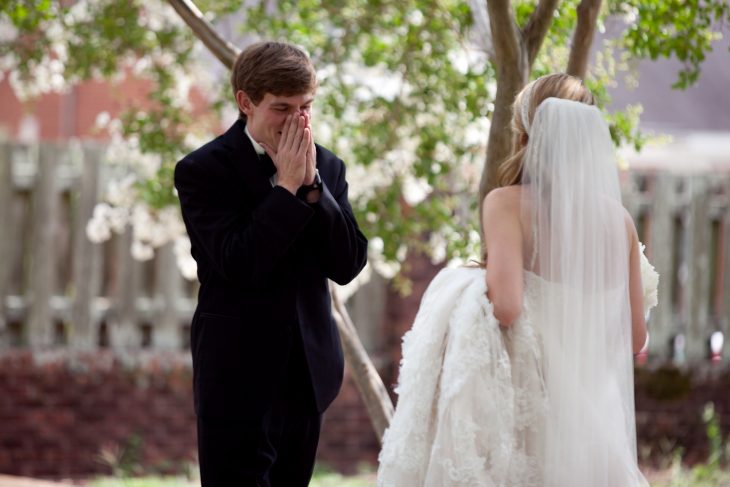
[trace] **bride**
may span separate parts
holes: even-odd
[[[639,352],[646,340],[638,237],[632,220],[621,204],[617,167],[609,131],[587,88],[577,78],[555,73],[531,82],[517,97],[514,107],[515,154],[500,166],[500,186],[483,200],[483,225],[486,247],[486,268],[445,268],[435,277],[425,294],[412,329],[405,335],[398,388],[399,401],[379,457],[378,485],[385,487],[432,486],[476,486],[619,487],[648,485],[637,467],[634,407],[632,352]]]

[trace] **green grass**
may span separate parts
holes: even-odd
[[[676,455],[672,462],[668,462],[662,470],[649,470],[645,473],[650,480],[652,487],[730,487],[730,469],[723,467],[718,458],[705,464],[695,466],[691,468],[681,465],[681,455]],[[184,476],[174,477],[154,476],[134,477],[121,475],[117,477],[108,477],[98,478],[88,483],[86,487],[200,487],[198,478],[191,479]],[[322,465],[317,465],[309,487],[374,487],[376,483],[374,470],[372,466],[363,468],[360,475],[344,476]],[[197,467],[192,465],[187,471],[192,475],[197,475]]]
[[[172,477],[144,476],[146,477],[124,478],[115,478],[107,477],[95,479],[88,484],[88,487],[197,487],[200,485],[198,479],[192,480],[182,477]],[[350,476],[343,476],[324,467],[318,465],[315,469],[314,475],[309,487],[375,487],[375,477],[374,473],[364,473],[360,475]]]
[[[311,482],[310,487],[375,487],[375,474],[367,471],[373,469],[370,467],[362,474],[354,476],[343,476],[320,465],[317,465]]]
[[[310,487],[375,487],[375,481],[374,476],[364,477],[360,476],[354,477],[346,477],[336,474],[326,474],[328,475],[318,476],[313,478]]]
[[[127,478],[123,479],[111,478],[102,478],[92,481],[88,487],[186,487],[199,486],[199,481],[191,481],[185,478],[167,477],[142,477],[138,478]]]
[[[690,469],[675,467],[661,475],[661,479],[652,481],[652,487],[730,487],[730,470],[711,469],[706,466],[698,466]],[[106,478],[101,478],[91,482],[88,487],[198,487],[200,482],[179,477],[141,477],[124,479]],[[375,487],[375,474],[364,474],[353,476],[345,476],[326,470],[318,468],[309,487]]]
[[[730,471],[726,469],[714,468],[707,465],[699,465],[690,469],[684,468],[675,465],[659,479],[652,482],[652,487],[730,487]]]

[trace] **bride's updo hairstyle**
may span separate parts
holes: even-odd
[[[563,73],[556,73],[543,76],[526,85],[516,97],[513,107],[512,129],[513,133],[513,152],[511,156],[501,163],[497,170],[498,187],[507,186],[521,183],[522,177],[522,161],[532,122],[536,109],[544,100],[551,97],[565,99],[584,103],[590,105],[594,105],[595,101],[592,94],[579,78]]]

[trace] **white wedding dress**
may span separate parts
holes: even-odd
[[[403,351],[398,388],[398,407],[385,436],[379,459],[378,485],[384,487],[510,486],[521,487],[587,485],[580,483],[561,483],[572,474],[562,469],[549,478],[545,463],[546,422],[552,417],[543,374],[543,350],[539,327],[541,296],[554,295],[546,289],[557,286],[528,271],[524,272],[525,292],[523,314],[510,328],[502,329],[492,313],[492,305],[486,297],[485,270],[478,268],[445,268],[435,277],[425,293],[413,327],[403,338]],[[614,458],[614,464],[619,465],[606,485],[617,486],[640,486],[645,482],[635,465],[635,451],[625,442],[615,441],[613,433],[623,428],[623,417],[596,418],[595,430],[586,432],[585,449],[596,448],[594,454]],[[618,400],[609,386],[600,397],[586,398],[586,406],[595,401]],[[566,469],[575,462],[566,458]]]
[[[425,294],[413,327],[403,338],[403,355],[397,392],[399,396],[398,408],[385,437],[380,457],[379,486],[463,486],[542,485],[539,475],[539,457],[534,440],[540,436],[547,405],[540,367],[541,346],[530,317],[531,293],[538,292],[538,278],[526,272],[525,313],[510,329],[502,330],[493,315],[491,303],[487,300],[484,270],[477,268],[443,269],[433,280]]]
[[[377,479],[379,487],[634,487],[648,485],[637,467],[630,310],[628,291],[628,236],[609,131],[597,108],[549,97],[537,108],[523,165],[522,204],[529,242],[523,242],[524,286],[522,314],[509,328],[501,328],[486,295],[486,270],[479,268],[446,268],[429,284],[411,330],[404,336],[396,412],[384,436]]]

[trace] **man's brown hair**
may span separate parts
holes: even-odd
[[[312,64],[307,55],[301,50],[293,45],[281,42],[266,41],[253,44],[241,52],[234,65],[231,76],[231,81],[234,97],[239,90],[243,90],[254,104],[258,104],[264,97],[267,92],[277,96],[290,96],[313,92],[317,86],[316,73]],[[239,118],[247,119],[245,115],[239,108]]]

